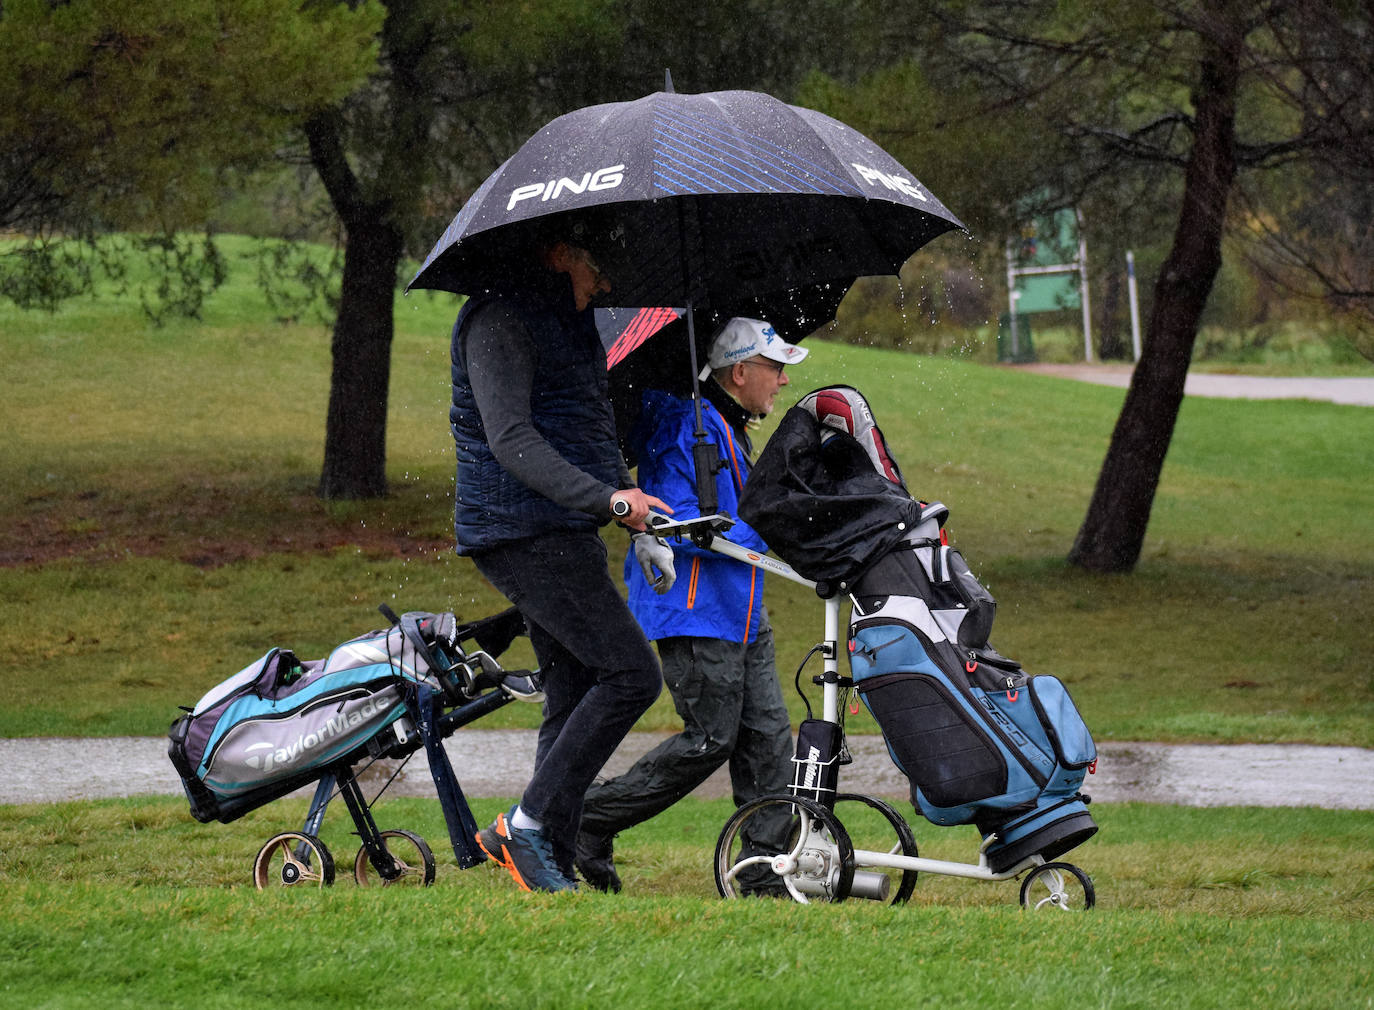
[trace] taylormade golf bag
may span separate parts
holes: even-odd
[[[853,600],[849,640],[850,667],[857,690],[881,728],[894,761],[912,781],[912,802],[929,821],[943,825],[974,823],[985,836],[998,836],[986,849],[991,869],[1001,873],[1032,854],[1054,859],[1097,832],[1079,790],[1096,753],[1092,738],[1063,684],[1052,676],[1031,676],[988,644],[996,604],[942,532],[948,508],[913,500],[864,398],[851,387],[837,386],[812,392],[787,413],[757,463],[740,503],[740,513],[782,558],[828,593],[846,590]]]
[[[463,687],[461,678],[474,676],[455,640],[454,614],[406,613],[392,627],[368,633],[337,646],[324,660],[301,661],[289,650],[276,648],[206,693],[188,714],[175,721],[169,731],[169,756],[181,776],[195,819],[229,821],[320,776],[320,769],[373,741],[395,723],[394,737],[402,743],[414,729],[407,704],[419,687],[457,699]]]

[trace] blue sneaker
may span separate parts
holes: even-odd
[[[498,815],[495,821],[476,835],[477,842],[490,859],[506,868],[516,882],[523,890],[552,892],[578,889],[576,882],[565,876],[556,863],[550,844],[541,831],[532,829],[515,829],[509,822],[516,809],[514,805],[507,813]]]

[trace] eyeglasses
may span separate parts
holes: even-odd
[[[609,283],[609,278],[595,261],[590,253],[584,248],[573,245],[572,249],[576,258],[582,261],[594,275],[594,283],[599,286],[604,281]]]
[[[785,367],[785,363],[780,363],[765,359],[750,358],[745,360],[742,364],[750,364],[763,366],[768,368],[781,375]]]

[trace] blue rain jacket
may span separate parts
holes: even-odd
[[[751,643],[757,635],[763,608],[763,571],[736,560],[698,548],[688,541],[667,540],[675,554],[676,582],[669,592],[659,597],[647,583],[631,549],[624,568],[630,607],[650,640],[674,636],[708,637]],[[673,506],[675,520],[700,516],[692,460],[695,421],[692,401],[653,389],[643,393],[641,415],[632,435],[638,454],[638,487]],[[738,517],[738,501],[751,467],[748,443],[742,443],[716,407],[703,400],[702,417],[705,432],[716,445],[725,465],[716,477],[720,512]],[[764,553],[768,547],[755,530],[740,519],[725,535],[728,540]]]

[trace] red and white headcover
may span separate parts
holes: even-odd
[[[869,457],[876,471],[893,483],[906,488],[895,461],[888,451],[881,433],[874,421],[871,409],[862,394],[852,387],[838,385],[814,391],[800,400],[798,406],[812,414],[821,425],[849,435],[855,439]]]

